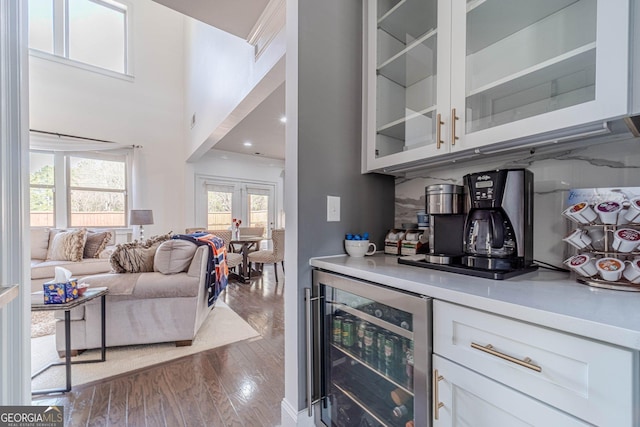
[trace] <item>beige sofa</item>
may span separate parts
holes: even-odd
[[[110,291],[106,298],[106,343],[107,347],[165,342],[174,342],[178,345],[190,345],[213,306],[208,306],[205,282],[207,274],[208,247],[181,240],[170,240],[158,246],[153,264],[155,271],[139,273],[109,273],[84,277],[80,282],[88,283],[92,287],[108,287]],[[72,350],[99,348],[101,344],[101,307],[99,298],[71,310],[71,342]],[[63,313],[56,313],[56,345],[58,352],[63,353],[65,348]]]
[[[90,275],[104,273],[111,271],[111,267],[109,259],[111,253],[115,247],[115,232],[112,230],[96,229],[88,229],[88,232],[111,232],[111,239],[107,242],[107,246],[99,253],[97,257],[83,258],[79,261],[61,260],[55,260],[47,259],[47,255],[50,254],[49,247],[55,235],[62,230],[37,227],[32,227],[30,231],[31,255],[31,292],[42,291],[42,284],[54,278],[55,267],[59,266],[67,269],[72,272],[73,277],[80,278]]]

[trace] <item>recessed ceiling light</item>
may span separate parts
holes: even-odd
[[[286,116],[282,116],[280,119],[280,120],[282,123],[286,123],[287,119]]]
[[[242,144],[246,147],[251,147],[252,145],[253,144],[249,141],[246,141]]]

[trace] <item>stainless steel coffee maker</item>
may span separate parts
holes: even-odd
[[[533,173],[525,169],[504,169],[464,175],[464,183],[468,199],[469,209],[465,222],[464,237],[464,253],[462,263],[467,267],[488,270],[498,270],[507,271],[530,268],[533,264]]]

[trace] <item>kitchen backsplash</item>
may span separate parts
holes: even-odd
[[[562,239],[571,229],[569,222],[561,216],[570,189],[597,187],[640,187],[640,139],[631,138],[625,140],[596,145],[585,148],[545,154],[532,154],[516,159],[497,161],[486,160],[469,162],[462,165],[450,165],[433,170],[426,170],[412,178],[400,178],[396,179],[395,204],[395,227],[401,227],[401,223],[416,223],[416,212],[425,209],[425,187],[432,184],[449,183],[462,185],[462,177],[468,173],[501,168],[527,168],[534,173],[534,259],[560,266],[570,250]]]

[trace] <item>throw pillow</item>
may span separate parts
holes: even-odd
[[[84,258],[95,258],[99,256],[100,252],[102,252],[112,237],[111,231],[97,232],[88,231],[86,241],[84,248]]]
[[[175,274],[187,271],[189,267],[197,248],[196,244],[183,240],[170,240],[164,242],[157,248],[154,259],[154,270],[166,275],[171,274]]]
[[[50,242],[47,254],[47,260],[73,261],[77,262],[82,260],[86,238],[86,229],[77,229],[79,230],[62,231],[55,234],[52,238]]]
[[[152,237],[143,242],[136,241],[117,245],[113,253],[111,254],[110,261],[113,271],[117,273],[130,273],[153,272],[154,258],[155,253],[158,247],[162,242],[171,239],[170,233],[165,235]]]

